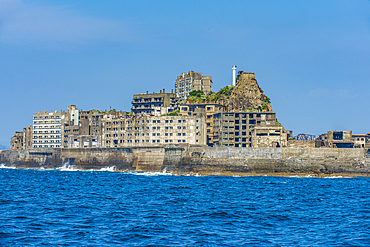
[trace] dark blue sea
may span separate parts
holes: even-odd
[[[0,169],[0,246],[245,246],[370,246],[370,178],[292,178],[259,176],[255,177],[195,176],[171,176],[147,173],[137,173],[64,171]]]

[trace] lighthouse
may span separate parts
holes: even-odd
[[[232,85],[235,86],[236,84],[236,70],[237,66],[235,64],[232,68]]]

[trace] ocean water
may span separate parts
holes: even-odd
[[[251,177],[199,176],[165,176],[158,173],[127,173],[103,171],[25,170],[0,168],[0,246],[243,246],[370,246],[370,178],[338,178],[334,179],[269,177],[265,176]]]

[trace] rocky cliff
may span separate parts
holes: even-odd
[[[272,111],[270,99],[265,95],[263,91],[258,84],[254,73],[248,73],[244,71],[239,71],[237,78],[236,86],[227,86],[221,89],[217,92],[211,92],[207,95],[200,91],[194,91],[189,94],[187,101],[189,103],[209,103],[207,102],[217,103],[223,105],[227,107],[229,111]]]

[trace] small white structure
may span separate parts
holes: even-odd
[[[235,64],[232,68],[232,85],[235,86],[236,84],[236,70],[237,66]]]

